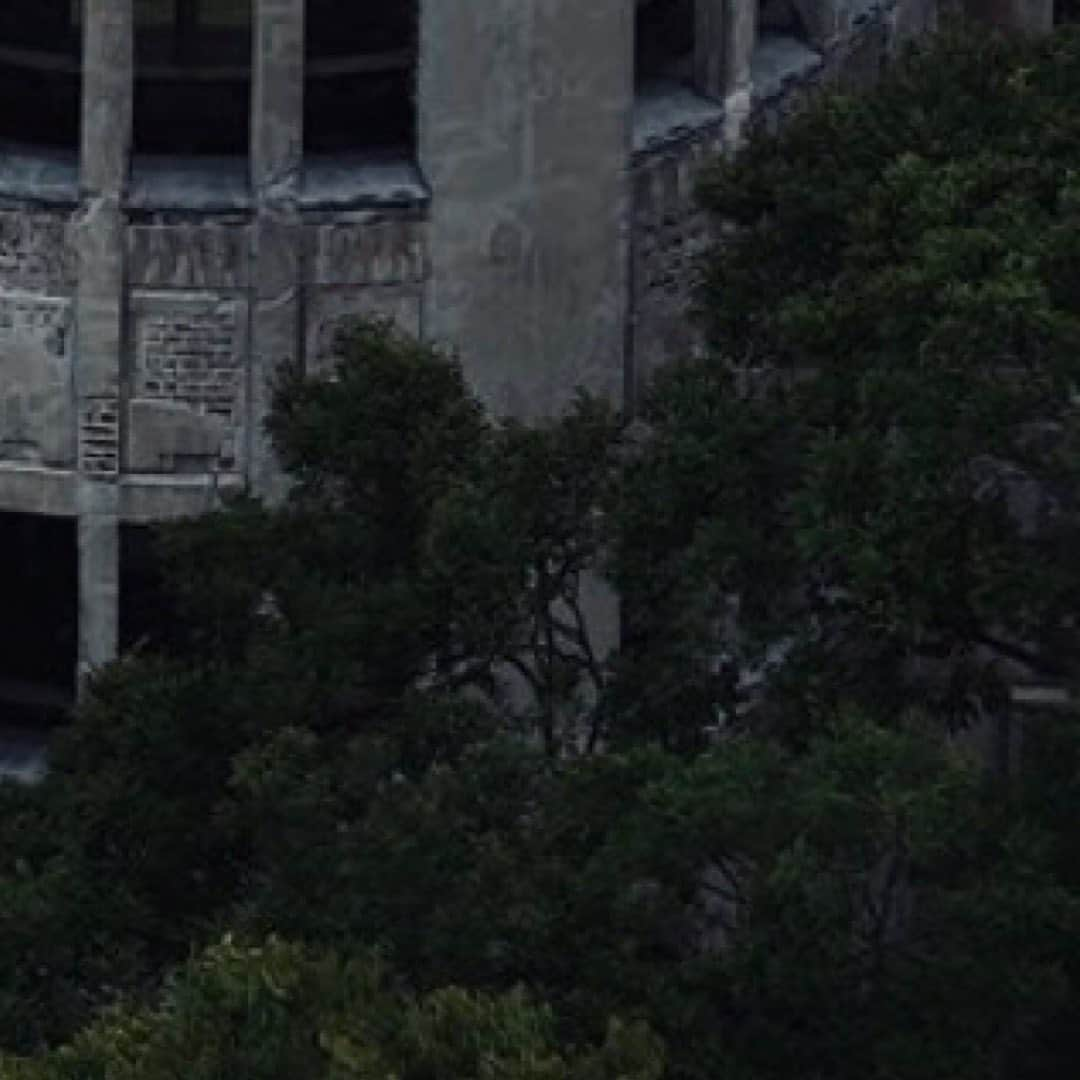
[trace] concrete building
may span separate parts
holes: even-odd
[[[936,0],[7,0],[0,12],[0,499],[0,681],[24,700],[72,693],[76,675],[112,658],[123,644],[124,538],[142,524],[208,510],[225,489],[274,490],[274,466],[260,428],[270,371],[287,358],[317,370],[342,319],[359,312],[385,313],[413,333],[458,348],[474,387],[497,413],[531,417],[555,413],[578,384],[628,403],[653,365],[692,346],[683,312],[691,262],[707,238],[707,224],[692,204],[693,176],[701,159],[735,147],[749,125],[774,126],[822,82],[871,82],[892,51],[935,21]],[[1036,27],[1047,18],[1047,0],[995,0],[997,20]]]

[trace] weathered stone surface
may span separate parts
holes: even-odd
[[[156,292],[141,294],[133,299],[131,317],[132,330],[127,468],[136,471],[191,472],[200,467],[208,472],[236,468],[243,452],[246,417],[247,304],[243,298],[224,298],[216,294],[185,294]]]
[[[229,464],[234,455],[232,448],[233,433],[219,416],[203,413],[187,405],[172,401],[134,400],[128,406],[129,426],[127,468],[133,472],[195,473],[205,475],[215,472],[219,463]]]
[[[422,5],[419,103],[421,164],[432,186],[431,276],[425,310],[428,333],[459,346],[468,375],[478,393],[496,412],[533,417],[558,413],[579,384],[619,401],[622,393],[627,260],[626,225],[632,82],[632,5],[614,0],[426,0]],[[465,56],[484,56],[483,64],[463,64]]]
[[[19,288],[66,292],[76,284],[76,254],[72,246],[67,213],[37,212],[26,209],[0,211],[0,285]]]
[[[427,274],[427,224],[413,214],[393,215],[370,213],[351,220],[347,218],[311,226],[307,232],[309,280],[317,285],[392,285],[423,282]]]
[[[199,289],[215,288],[232,290],[247,287],[250,279],[250,228],[245,224],[221,224],[211,220],[171,224],[140,224],[128,226],[127,233],[128,276],[131,287],[156,288]]]
[[[74,463],[72,368],[72,305],[70,299],[44,297],[30,293],[2,290],[0,294],[0,462],[6,461],[49,465],[55,467],[72,467]]]

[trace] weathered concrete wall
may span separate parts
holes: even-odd
[[[617,0],[423,0],[419,74],[419,158],[435,195],[431,213],[431,272],[426,307],[427,333],[460,348],[467,374],[481,397],[498,413],[534,418],[559,412],[577,384],[619,400],[622,394],[627,224],[633,5]]]
[[[868,85],[901,42],[933,26],[938,0],[796,0],[806,37],[756,37],[757,0],[696,0],[693,68],[679,84],[634,87],[634,3],[616,0],[421,0],[417,158],[304,159],[304,0],[255,0],[250,155],[232,162],[131,160],[132,0],[87,0],[82,144],[78,162],[19,151],[0,155],[0,509],[80,516],[81,665],[93,666],[115,650],[118,521],[149,521],[205,511],[225,488],[277,493],[279,476],[261,427],[271,373],[282,360],[299,360],[313,371],[326,361],[338,327],[357,313],[389,315],[405,330],[458,349],[474,387],[495,413],[531,418],[556,414],[579,384],[629,405],[658,363],[700,347],[686,314],[698,255],[710,240],[709,223],[693,199],[698,169],[713,154],[731,152],[753,126],[775,129],[825,84]]]

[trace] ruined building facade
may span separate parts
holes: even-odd
[[[692,206],[693,175],[702,158],[734,147],[750,125],[774,126],[818,84],[869,82],[903,41],[934,24],[936,0],[6,0],[0,17],[0,537],[0,683],[24,673],[31,682],[94,667],[115,655],[123,643],[124,537],[139,525],[205,510],[230,488],[270,493],[275,472],[261,427],[270,372],[287,358],[317,370],[342,320],[356,313],[385,313],[414,334],[458,348],[474,388],[496,413],[532,417],[556,412],[577,384],[626,402],[658,360],[690,347],[682,311],[690,262],[705,240],[706,224]],[[1044,0],[996,0],[998,20],[1037,26],[1047,17]],[[26,613],[46,597],[53,608],[30,628]]]

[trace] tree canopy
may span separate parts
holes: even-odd
[[[1080,900],[1075,822],[1080,746],[1075,708],[1016,710],[1013,688],[1032,681],[1068,696],[1077,672],[1077,451],[1080,36],[1066,30],[1038,43],[948,35],[899,61],[876,93],[832,96],[707,174],[701,191],[719,237],[703,264],[698,309],[709,353],[661,373],[634,422],[583,396],[562,418],[531,428],[490,416],[469,393],[457,362],[380,324],[360,323],[339,342],[329,377],[282,372],[268,426],[293,485],[280,507],[244,499],[216,514],[163,530],[159,547],[173,606],[158,638],[98,675],[75,723],[57,738],[44,784],[0,794],[0,1077],[173,1076],[179,1061],[195,1076],[601,1077],[760,1080],[1029,1080],[1066,1074],[1078,1055]],[[610,654],[598,647],[587,593],[603,579],[623,597],[623,638]],[[988,756],[980,741],[989,730],[1009,752]]]

